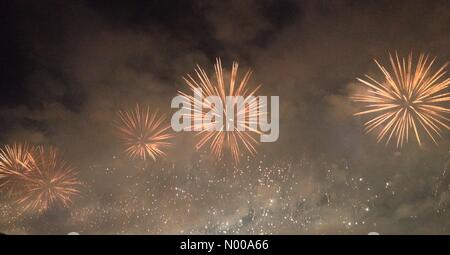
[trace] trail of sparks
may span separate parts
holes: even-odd
[[[260,85],[251,91],[248,84],[252,74],[251,70],[247,71],[240,82],[237,81],[238,66],[238,62],[233,62],[229,83],[225,83],[224,75],[221,60],[217,57],[215,66],[216,83],[212,83],[208,77],[204,69],[199,66],[195,69],[196,79],[190,75],[183,77],[184,80],[195,95],[203,98],[203,108],[206,108],[206,112],[194,108],[194,117],[189,116],[193,122],[192,130],[202,130],[197,134],[200,138],[196,145],[197,150],[208,145],[211,150],[212,155],[218,159],[222,156],[225,150],[230,153],[235,163],[238,163],[243,148],[252,155],[257,153],[255,146],[259,143],[252,135],[261,133],[255,126],[257,119],[265,115],[261,110],[262,104],[259,104],[255,94],[259,89]],[[209,112],[213,113],[214,118],[221,118],[228,115],[227,111],[233,111],[234,107],[230,109],[226,102],[227,95],[235,98],[239,96],[243,98],[242,105],[245,107],[239,107],[235,115],[235,119],[242,121],[235,121],[236,125],[230,128],[232,131],[227,131],[228,126],[223,125],[220,130],[212,130],[214,123],[209,124],[204,124],[202,121]],[[223,115],[220,117],[214,102],[208,100],[208,96],[215,96],[220,98],[223,108]],[[184,97],[189,105],[194,105],[195,97],[186,93],[179,91],[179,94]],[[233,100],[233,105],[235,106],[239,104],[237,100]],[[200,93],[198,89],[202,89]]]
[[[139,158],[145,160],[150,156],[155,162],[158,157],[164,157],[167,155],[162,149],[170,145],[171,145],[170,140],[174,135],[169,133],[170,125],[164,125],[165,116],[158,116],[157,112],[151,114],[149,107],[142,107],[137,104],[133,111],[119,111],[118,116],[118,120],[116,123],[116,130],[125,148],[125,153],[132,158]]]
[[[423,143],[423,131],[435,144],[441,135],[443,129],[450,129],[448,123],[450,119],[446,116],[450,111],[443,103],[450,101],[450,93],[445,91],[450,83],[450,78],[443,79],[447,63],[433,73],[431,69],[436,57],[430,61],[428,55],[421,54],[414,69],[412,53],[406,58],[400,59],[396,53],[394,58],[391,54],[390,59],[392,69],[391,73],[375,59],[375,62],[384,75],[384,81],[379,81],[368,75],[364,75],[367,79],[356,79],[367,87],[367,91],[361,94],[356,94],[351,97],[352,101],[362,103],[366,109],[355,114],[355,116],[364,115],[372,115],[371,119],[364,123],[366,134],[378,130],[377,143],[385,139],[387,144],[395,138],[397,147],[401,147],[408,142],[410,136],[414,136],[420,147]]]

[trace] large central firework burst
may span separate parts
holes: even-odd
[[[239,162],[240,155],[243,148],[252,155],[256,153],[256,146],[258,142],[253,135],[262,133],[254,126],[256,120],[265,114],[261,111],[262,105],[255,96],[260,86],[253,89],[249,88],[248,83],[252,73],[252,70],[247,71],[240,82],[237,81],[238,66],[238,62],[233,62],[230,76],[229,83],[225,83],[224,75],[221,60],[217,57],[215,66],[215,83],[210,81],[204,69],[198,66],[195,71],[197,79],[188,74],[184,79],[192,92],[197,96],[204,98],[203,107],[208,111],[199,111],[194,108],[194,114],[192,128],[194,130],[202,130],[197,134],[200,138],[196,145],[197,150],[209,144],[213,156],[219,158],[223,155],[224,151],[229,151],[235,163]],[[229,129],[224,127],[220,130],[211,131],[210,126],[206,126],[202,121],[209,110],[214,112],[216,106],[213,102],[207,101],[210,96],[219,97],[222,103],[223,109],[223,116],[228,116],[227,112],[235,110],[229,108],[226,102],[226,97],[231,96],[235,98],[239,96],[243,98],[242,104],[245,107],[239,107],[235,115],[235,119],[242,120]],[[195,104],[195,97],[186,93],[179,91],[179,94],[183,96],[190,106]],[[235,100],[233,105],[238,105]]]
[[[371,119],[364,123],[367,134],[378,129],[377,141],[379,142],[385,139],[387,144],[395,137],[397,147],[401,147],[408,142],[410,136],[414,136],[419,145],[423,144],[423,133],[437,144],[437,137],[441,136],[442,131],[449,128],[447,115],[450,111],[446,105],[450,99],[450,94],[446,90],[450,82],[450,78],[444,79],[446,64],[434,72],[430,71],[435,59],[430,60],[428,55],[421,54],[414,69],[412,53],[406,58],[400,59],[396,53],[395,58],[390,54],[390,60],[392,71],[390,72],[375,59],[375,62],[384,75],[384,81],[379,81],[366,74],[367,80],[356,79],[367,87],[367,92],[356,94],[351,97],[354,101],[362,103],[366,110],[358,112],[354,115],[372,115]]]
[[[159,117],[157,112],[151,113],[149,107],[142,107],[137,104],[133,111],[119,111],[118,116],[119,117],[115,124],[117,133],[122,141],[126,153],[132,158],[139,158],[145,160],[149,157],[156,161],[158,157],[166,156],[163,148],[170,145],[170,139],[173,138],[173,134],[169,133],[170,125],[163,125],[165,118],[163,115]]]

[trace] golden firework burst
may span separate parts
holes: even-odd
[[[30,210],[40,212],[45,211],[57,203],[68,208],[72,202],[73,196],[79,194],[79,188],[81,184],[77,177],[77,173],[74,168],[61,158],[61,154],[59,150],[51,146],[46,147],[42,146],[37,146],[35,155],[29,154],[29,163],[25,165],[27,170],[26,174],[24,177],[23,190],[17,200],[18,204],[22,205],[25,210]]]
[[[423,143],[423,133],[437,144],[437,138],[441,136],[442,131],[449,128],[449,119],[447,115],[450,111],[446,105],[450,99],[447,89],[450,82],[450,78],[444,78],[447,63],[436,71],[432,72],[432,66],[436,58],[430,59],[428,55],[421,54],[414,68],[412,54],[410,53],[407,59],[400,59],[396,53],[394,58],[390,53],[391,72],[376,60],[374,61],[385,77],[381,82],[368,75],[364,76],[368,79],[356,79],[368,88],[365,92],[356,94],[351,97],[353,101],[361,103],[366,109],[354,115],[370,115],[371,119],[364,124],[367,133],[378,130],[377,141],[379,142],[385,139],[387,145],[394,137],[397,147],[401,147],[408,142],[410,136],[414,136],[420,147]]]
[[[55,204],[59,203],[67,207],[70,205],[73,195],[79,194],[78,188],[81,183],[76,177],[76,173],[73,168],[61,159],[59,151],[53,147],[32,146],[27,143],[16,143],[12,145],[7,145],[0,149],[0,187],[6,189],[10,197],[20,205],[22,206],[25,211],[29,210],[39,213],[45,211]]]
[[[164,125],[165,117],[164,115],[159,116],[157,112],[151,113],[149,107],[143,107],[136,105],[135,109],[131,111],[119,111],[118,116],[119,117],[115,124],[116,130],[125,148],[125,153],[132,158],[140,158],[145,160],[149,157],[156,161],[158,157],[165,157],[166,153],[162,150],[171,144],[170,139],[173,138],[173,134],[169,133],[170,125]]]
[[[258,99],[254,96],[260,87],[260,85],[253,89],[249,88],[248,83],[252,74],[251,70],[247,71],[240,82],[237,81],[238,67],[238,62],[233,62],[230,76],[229,83],[225,83],[224,75],[221,60],[217,57],[215,66],[215,83],[211,82],[205,70],[199,66],[195,69],[196,79],[189,75],[183,78],[193,93],[194,91],[194,97],[186,93],[179,91],[179,94],[184,97],[188,105],[194,105],[197,96],[204,99],[203,106],[207,111],[194,109],[194,117],[191,117],[193,130],[202,130],[197,134],[200,138],[196,145],[197,150],[209,144],[212,153],[216,158],[220,158],[225,151],[229,151],[235,163],[239,162],[240,155],[243,148],[252,155],[256,153],[255,147],[258,143],[254,136],[256,134],[262,134],[255,126],[259,117],[263,116],[263,112],[261,112],[262,104],[258,104]],[[211,131],[211,125],[205,125],[202,121],[207,113],[213,111],[217,110],[215,103],[208,100],[211,95],[220,98],[222,105],[223,116],[228,116],[227,112],[236,110],[234,106],[238,103],[235,99],[239,96],[243,98],[242,104],[244,107],[238,108],[235,114],[235,119],[241,120],[231,127],[224,127],[220,130]],[[226,102],[228,95],[234,98],[231,109]]]
[[[31,159],[36,151],[35,147],[31,146],[27,143],[15,143],[11,145],[5,145],[0,151],[0,187],[6,190],[9,197],[20,192],[26,178],[27,173]]]

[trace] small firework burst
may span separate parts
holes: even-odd
[[[252,90],[247,86],[252,73],[252,70],[247,71],[240,82],[237,81],[238,66],[238,62],[233,62],[229,83],[225,83],[224,75],[221,61],[217,57],[215,66],[216,83],[212,83],[208,77],[204,69],[197,65],[196,72],[197,80],[190,75],[183,78],[195,96],[179,91],[179,94],[184,97],[189,105],[194,105],[196,95],[204,99],[203,105],[208,111],[212,111],[216,110],[214,102],[208,101],[208,97],[212,96],[220,98],[223,108],[223,116],[228,116],[227,111],[234,111],[235,107],[229,110],[229,106],[226,102],[226,98],[230,96],[234,98],[243,97],[242,107],[239,107],[234,117],[240,121],[230,129],[224,127],[220,130],[215,130],[211,131],[211,127],[205,125],[202,121],[207,113],[194,109],[194,115],[192,125],[192,130],[202,130],[197,134],[200,138],[196,145],[197,150],[209,144],[212,154],[217,158],[221,157],[225,150],[229,152],[236,163],[238,162],[243,148],[252,155],[256,154],[255,146],[259,143],[254,137],[255,134],[262,134],[254,125],[258,119],[264,115],[261,110],[262,106],[258,101],[255,95],[260,86],[258,86]],[[233,100],[233,106],[239,103]]]
[[[149,107],[142,107],[137,104],[133,111],[119,111],[118,116],[119,117],[115,124],[116,130],[125,148],[125,153],[132,158],[139,158],[145,160],[150,157],[155,161],[156,161],[158,157],[165,157],[166,153],[162,150],[171,145],[170,139],[173,138],[173,134],[169,133],[170,125],[164,125],[165,117],[164,115],[159,116],[157,112],[151,113]]]
[[[77,177],[77,174],[73,167],[61,158],[61,154],[57,148],[50,147],[38,146],[34,156],[29,153],[29,161],[26,165],[27,172],[24,177],[23,190],[17,200],[18,204],[22,205],[24,209],[39,212],[45,211],[57,203],[67,208],[72,202],[72,197],[79,194],[79,188],[81,184]]]
[[[375,59],[375,62],[384,75],[384,79],[379,81],[366,74],[366,80],[356,79],[369,89],[363,93],[353,95],[351,99],[356,102],[362,103],[366,110],[357,113],[354,115],[372,115],[371,119],[364,124],[367,133],[378,130],[377,141],[379,142],[385,139],[387,145],[394,137],[397,147],[401,147],[408,142],[410,136],[414,136],[420,147],[423,143],[423,133],[437,144],[437,138],[441,136],[442,131],[450,128],[448,124],[449,120],[448,115],[450,111],[446,105],[450,100],[450,93],[446,91],[450,82],[450,78],[444,79],[446,64],[434,72],[430,71],[435,58],[430,61],[428,55],[421,54],[414,69],[412,53],[407,59],[400,59],[396,53],[395,58],[390,54],[390,61],[392,68],[391,73]]]
[[[21,191],[23,185],[28,173],[29,166],[36,150],[36,148],[32,146],[27,143],[15,143],[11,145],[5,145],[0,151],[0,188],[4,189],[8,195],[10,197],[17,193]]]
[[[12,145],[7,145],[0,149],[0,188],[5,189],[10,197],[25,209],[39,213],[45,211],[55,204],[59,203],[67,207],[70,205],[73,195],[79,194],[78,188],[81,183],[76,177],[74,169],[61,159],[59,151],[55,148],[51,147],[46,148],[42,146],[37,147],[24,143],[16,143]]]

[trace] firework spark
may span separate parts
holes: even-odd
[[[27,174],[29,165],[31,161],[30,159],[34,156],[35,148],[27,143],[15,143],[12,145],[5,145],[4,148],[0,149],[0,187],[6,190],[9,197],[13,196],[13,195],[18,193],[21,189]]]
[[[194,109],[194,114],[192,128],[194,130],[201,130],[198,134],[200,138],[196,145],[197,150],[209,144],[212,153],[217,159],[223,155],[224,150],[229,151],[235,163],[239,162],[242,147],[252,155],[256,153],[257,140],[252,135],[262,133],[253,127],[257,118],[265,116],[261,110],[262,105],[257,103],[259,102],[254,95],[259,90],[259,86],[252,90],[247,86],[252,73],[250,70],[246,72],[240,83],[237,83],[238,62],[233,62],[229,83],[225,84],[222,66],[220,59],[218,58],[215,65],[216,84],[213,84],[208,77],[204,69],[202,69],[199,65],[195,71],[198,80],[194,79],[190,74],[183,78],[191,90],[197,96],[204,98],[203,107],[209,111],[214,112],[216,108],[215,104],[207,99],[211,96],[219,97],[222,103],[223,109],[223,116],[228,116],[227,111],[234,111],[234,108],[229,110],[226,101],[226,97],[231,96],[235,97],[240,96],[244,99],[242,109],[238,109],[235,119],[242,120],[229,131],[228,127],[217,130],[211,131],[210,126],[203,124],[202,121],[207,113],[202,110]],[[189,105],[194,105],[195,97],[179,91],[179,94],[185,98]],[[232,104],[238,104],[235,100]]]
[[[27,170],[24,180],[24,190],[17,201],[26,210],[31,210],[39,212],[45,211],[57,203],[67,207],[72,203],[72,197],[80,193],[78,189],[81,183],[76,176],[77,174],[74,169],[65,161],[61,157],[59,150],[53,147],[38,146],[34,156],[29,153],[29,163],[25,165]]]
[[[370,76],[365,74],[366,80],[356,79],[369,88],[366,92],[352,96],[352,100],[363,104],[366,109],[354,115],[372,115],[371,119],[364,124],[367,133],[378,130],[377,141],[386,140],[387,145],[392,138],[396,139],[396,146],[401,147],[408,142],[410,136],[414,136],[420,147],[423,143],[422,132],[435,143],[437,143],[437,137],[441,137],[442,130],[450,128],[448,123],[450,119],[446,116],[450,111],[444,104],[450,101],[450,93],[445,91],[450,83],[450,78],[443,79],[448,62],[435,72],[430,71],[436,58],[430,60],[428,55],[421,54],[414,69],[412,53],[406,58],[400,59],[396,53],[395,58],[390,54],[390,61],[392,68],[391,73],[375,59],[375,62],[384,75],[384,81],[378,81]]]
[[[163,157],[167,155],[163,150],[163,148],[171,145],[170,140],[174,136],[168,132],[170,125],[163,125],[165,118],[163,115],[159,117],[157,112],[151,114],[149,107],[142,107],[136,104],[134,111],[119,111],[118,115],[119,117],[116,123],[116,130],[125,148],[126,154],[133,158],[140,158],[145,160],[150,156],[155,162],[158,157]]]

